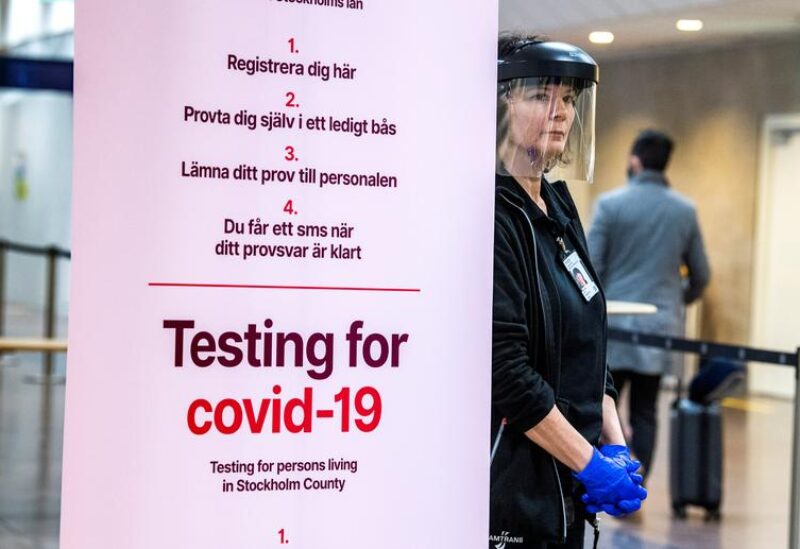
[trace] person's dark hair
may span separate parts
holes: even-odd
[[[547,38],[541,35],[523,33],[519,32],[503,31],[498,38],[498,50],[497,57],[498,61],[504,60],[522,48],[528,45],[547,41]],[[508,92],[510,87],[508,82],[503,82],[498,84],[498,98]]]
[[[503,31],[498,38],[498,51],[497,55],[499,60],[504,59],[526,45],[533,43],[540,43],[548,40],[546,36],[540,35],[517,32]]]
[[[652,170],[663,172],[669,161],[674,145],[673,140],[666,134],[656,130],[648,129],[640,132],[635,141],[632,148],[631,153],[639,158],[644,169]]]

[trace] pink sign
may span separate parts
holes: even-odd
[[[62,549],[119,548],[484,548],[487,541],[496,37],[497,2],[338,0],[183,0],[128,2],[82,1],[77,3],[75,119],[74,238],[62,509]]]

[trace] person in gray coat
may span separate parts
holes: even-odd
[[[710,272],[695,208],[689,200],[670,188],[664,172],[672,152],[673,142],[666,134],[652,130],[645,130],[639,134],[633,145],[628,168],[628,185],[601,195],[596,204],[588,239],[592,261],[603,284],[608,299],[650,303],[657,306],[658,312],[652,315],[618,315],[609,317],[609,327],[669,335],[683,335],[685,306],[698,298],[709,282]],[[656,435],[656,405],[661,376],[671,371],[673,361],[681,357],[667,351],[618,342],[608,341],[608,361],[618,390],[629,384],[631,448],[642,464],[645,477],[651,469]],[[682,278],[681,267],[688,269],[688,276]]]

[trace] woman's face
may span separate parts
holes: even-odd
[[[511,89],[507,95],[509,117],[508,128],[510,144],[514,147],[524,149],[532,160],[539,159],[546,162],[564,152],[567,141],[575,116],[575,105],[577,98],[577,92],[572,86],[561,84],[544,84],[540,85],[518,86]]]

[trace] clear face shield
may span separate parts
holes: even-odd
[[[552,182],[559,180],[592,182],[595,156],[594,138],[596,83],[589,80],[567,77],[532,77],[508,80],[499,84],[497,122],[497,159],[496,170],[498,174],[519,177],[545,178]]]

